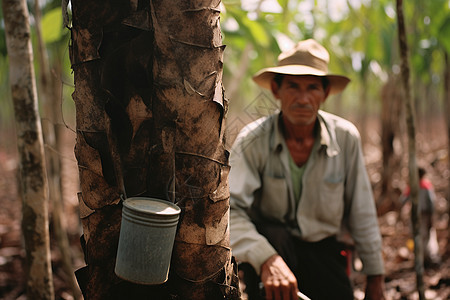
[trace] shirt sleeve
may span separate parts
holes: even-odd
[[[259,167],[262,162],[262,151],[255,151],[255,148],[261,148],[256,145],[257,141],[253,140],[253,142],[247,137],[238,137],[231,152],[230,160],[231,168],[229,176],[230,194],[230,242],[233,254],[238,262],[249,262],[254,268],[259,275],[261,269],[261,265],[271,256],[277,253],[276,251],[267,240],[267,239],[258,232],[247,213],[254,200],[254,194],[261,186],[261,177],[259,171]]]
[[[345,193],[345,200],[349,208],[348,215],[348,225],[355,243],[356,250],[363,264],[363,268],[362,272],[368,275],[375,275],[384,274],[384,265],[382,255],[382,242],[372,190],[365,165],[359,135],[357,132],[348,136],[346,153],[347,157],[346,162],[347,173]]]

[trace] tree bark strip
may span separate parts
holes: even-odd
[[[408,49],[403,12],[403,0],[397,0],[396,5],[397,10],[398,30],[399,43],[401,63],[401,73],[404,91],[406,108],[406,118],[408,138],[409,172],[409,176],[410,196],[412,205],[411,216],[413,231],[415,262],[416,280],[417,289],[419,294],[419,300],[425,300],[425,291],[423,279],[424,265],[424,255],[422,239],[420,235],[420,223],[421,221],[418,202],[419,185],[417,160],[416,156],[415,133],[415,112],[413,100],[411,96],[410,75],[408,56]]]
[[[6,37],[10,68],[10,80],[16,123],[17,141],[19,156],[23,220],[22,221],[22,229],[24,237],[27,262],[27,299],[54,299],[54,290],[52,278],[48,221],[48,186],[46,173],[42,131],[37,102],[37,96],[29,20],[28,8],[25,0],[3,0],[2,6],[6,32]]]
[[[105,1],[72,0],[73,18],[71,58],[75,81],[74,97],[77,114],[77,141],[75,150],[80,173],[81,192],[79,196],[86,248],[87,267],[77,273],[87,299],[116,299],[145,297],[155,299],[239,299],[239,293],[236,266],[232,259],[229,244],[228,220],[229,202],[228,179],[228,154],[224,146],[225,119],[228,107],[223,95],[222,79],[223,51],[219,22],[219,1]],[[173,251],[168,283],[157,286],[141,286],[121,280],[114,274],[114,270],[121,216],[121,194],[128,197],[137,196],[154,197],[177,203],[182,210]]]

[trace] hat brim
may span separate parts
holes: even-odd
[[[314,76],[327,77],[330,85],[330,95],[335,94],[342,92],[350,81],[348,77],[339,75],[327,74],[317,69],[311,67],[298,65],[287,65],[275,67],[267,68],[261,70],[253,76],[253,80],[260,86],[267,89],[271,90],[271,82],[275,75],[275,74],[296,75],[310,75]]]

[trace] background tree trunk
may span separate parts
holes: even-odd
[[[39,79],[40,97],[43,109],[43,131],[44,141],[46,145],[45,150],[45,154],[47,162],[47,166],[49,193],[49,198],[51,205],[50,214],[51,218],[50,223],[53,229],[56,242],[61,253],[63,268],[68,282],[71,287],[72,293],[75,299],[79,299],[81,294],[74,275],[74,271],[68,236],[67,236],[61,180],[61,163],[59,157],[61,152],[59,147],[60,137],[56,123],[58,119],[58,109],[60,109],[58,102],[59,93],[57,93],[58,85],[51,74],[50,67],[44,40],[42,34],[40,0],[35,0],[34,10],[35,26],[37,38],[39,65]]]
[[[228,153],[224,147],[225,118],[228,107],[224,100],[222,83],[223,49],[219,24],[219,1],[102,1],[72,0],[73,18],[71,60],[74,72],[77,125],[77,142],[75,150],[79,166],[81,189],[79,196],[81,217],[83,225],[87,266],[77,272],[80,283],[87,299],[134,299],[140,297],[159,299],[239,299],[237,274],[229,246],[228,217],[229,206],[228,175]],[[182,210],[173,251],[168,283],[157,286],[141,286],[120,280],[114,273],[114,269],[121,217],[121,196],[148,196],[176,202]]]
[[[450,60],[448,52],[445,52],[445,66],[444,81],[445,79],[444,86],[444,97],[445,97],[444,101],[444,105],[446,113],[447,131],[448,145],[447,154],[448,158],[447,160],[449,172],[450,174],[450,118],[447,117],[450,116]],[[450,216],[450,176],[447,189],[447,201],[448,213]],[[450,241],[450,222],[447,223],[448,233],[448,241]],[[450,243],[447,241],[446,251],[450,256]]]
[[[51,268],[48,222],[48,195],[42,132],[40,119],[37,107],[37,95],[34,70],[28,11],[25,0],[3,0],[2,5],[5,24],[7,47],[10,65],[10,80],[16,123],[17,142],[20,159],[20,172],[23,216],[22,227],[24,237],[27,261],[27,299],[54,299],[54,293]]]
[[[399,122],[399,116],[403,116],[402,104],[404,103],[403,98],[403,91],[398,89],[398,87],[401,82],[397,75],[390,74],[389,78],[383,87],[381,94],[381,137],[383,164],[380,196],[377,203],[378,211],[379,214],[398,208],[399,205],[394,197],[396,194],[392,185],[393,175],[397,169],[399,170],[401,162],[395,154],[394,143],[395,138],[400,139],[402,135]]]
[[[410,196],[412,205],[411,216],[413,231],[415,262],[416,278],[416,282],[420,300],[425,300],[425,289],[423,279],[423,273],[424,253],[422,239],[420,235],[420,221],[421,223],[418,201],[419,184],[418,169],[416,158],[415,133],[415,112],[413,100],[410,91],[410,75],[408,57],[408,48],[403,13],[403,0],[397,0],[396,5],[397,9],[398,27],[399,44],[401,63],[401,74],[405,96],[406,110],[406,118],[408,138],[409,173]]]
[[[368,136],[367,129],[368,104],[369,102],[367,88],[368,79],[367,78],[367,72],[361,72],[361,75],[362,87],[359,92],[359,103],[358,120],[359,118],[358,125],[359,123],[358,128],[360,132],[361,140],[362,144],[364,145],[367,140]]]

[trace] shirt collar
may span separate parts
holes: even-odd
[[[318,119],[320,127],[320,145],[325,147],[327,155],[330,157],[336,156],[340,152],[340,148],[337,142],[335,132],[335,125],[324,118],[324,112],[319,109],[318,115]],[[273,122],[274,122],[273,131],[271,139],[271,151],[281,150],[286,145],[281,128],[281,119],[282,113],[281,111],[271,117]],[[317,147],[320,149],[321,147]]]
[[[321,139],[321,145],[324,145],[326,147],[326,151],[328,156],[331,157],[338,155],[340,151],[340,148],[337,142],[336,135],[335,124],[331,122],[328,121],[324,116],[326,113],[320,110],[319,109],[318,118],[319,122],[321,130],[320,129]]]

